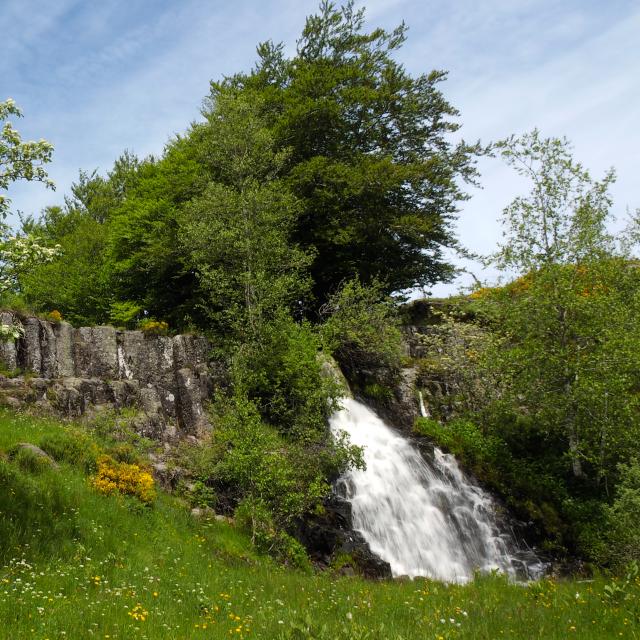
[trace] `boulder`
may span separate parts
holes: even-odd
[[[60,467],[57,463],[52,457],[39,447],[31,443],[17,443],[13,448],[14,451],[22,450],[26,450],[35,456],[45,461],[53,468],[57,469]]]

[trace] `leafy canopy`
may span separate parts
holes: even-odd
[[[319,14],[308,17],[293,58],[285,58],[283,46],[267,42],[258,47],[259,60],[253,71],[212,83],[208,106],[212,110],[224,94],[238,91],[261,97],[261,110],[274,135],[277,148],[289,150],[282,178],[302,204],[295,226],[294,239],[315,257],[310,267],[317,309],[342,282],[359,276],[364,285],[376,279],[384,281],[388,293],[449,278],[453,270],[443,257],[442,248],[455,244],[450,226],[460,202],[466,198],[459,184],[475,178],[474,157],[481,149],[463,142],[454,145],[448,136],[460,128],[454,119],[458,114],[437,88],[447,75],[439,70],[413,78],[393,57],[406,38],[404,23],[389,33],[382,29],[364,31],[364,10],[355,10],[353,1],[340,8],[328,2],[321,2]]]
[[[611,220],[609,187],[614,179],[612,170],[600,181],[594,180],[583,166],[573,160],[567,140],[541,137],[537,130],[520,138],[510,138],[497,145],[506,161],[531,180],[532,188],[529,196],[517,198],[504,210],[505,240],[494,258],[498,267],[522,274],[511,284],[478,297],[485,317],[503,338],[492,353],[494,365],[502,374],[503,397],[509,397],[513,407],[535,418],[541,431],[561,437],[564,460],[573,477],[585,482],[605,485],[616,477],[617,462],[627,460],[635,448],[640,432],[637,392],[640,367],[640,332],[636,321],[640,308],[638,268],[630,253],[633,235],[622,233],[615,239],[608,230]]]

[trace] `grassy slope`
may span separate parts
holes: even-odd
[[[8,497],[12,489],[0,474],[0,519],[12,519],[15,537],[0,541],[0,638],[78,639],[89,638],[316,638],[320,639],[501,638],[639,638],[640,583],[627,587],[628,600],[612,604],[603,599],[605,579],[587,583],[545,581],[530,587],[509,585],[497,577],[484,577],[467,586],[448,586],[424,580],[375,583],[353,578],[334,578],[327,574],[311,576],[277,567],[268,559],[255,555],[246,536],[226,523],[193,521],[179,501],[162,494],[152,509],[138,508],[133,501],[97,495],[80,470],[63,464],[59,471],[48,470],[24,475],[38,498],[34,504],[17,503]],[[17,442],[38,442],[43,435],[62,428],[57,423],[0,412],[0,451]],[[54,525],[47,526],[47,513],[33,519],[24,510],[55,509]]]

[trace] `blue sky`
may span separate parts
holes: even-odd
[[[159,153],[168,139],[198,117],[202,98],[207,94],[209,81],[253,66],[256,43],[268,39],[284,42],[292,52],[306,15],[317,10],[316,0],[237,0],[233,3],[209,0],[0,0],[0,98],[13,97],[26,114],[17,126],[26,138],[46,138],[56,146],[50,172],[58,191],[49,193],[40,185],[16,185],[10,192],[14,209],[36,214],[44,205],[60,203],[79,169],[106,171],[125,148],[141,156]],[[365,3],[370,26],[393,27],[403,19],[409,26],[408,40],[397,57],[415,74],[436,68],[449,70],[449,79],[440,86],[448,99],[460,110],[461,134],[469,140],[491,141],[538,126],[545,135],[566,135],[574,143],[575,155],[598,177],[610,166],[617,168],[618,180],[613,190],[617,217],[640,206],[638,171],[640,161],[640,3],[635,0],[421,0],[371,0]],[[503,207],[526,187],[499,161],[486,159],[480,165],[483,187],[463,207],[457,227],[462,242],[474,251],[489,252],[501,237],[497,220]],[[435,293],[452,292],[456,288],[439,286]]]

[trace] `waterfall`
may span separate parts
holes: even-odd
[[[531,551],[519,549],[510,533],[500,530],[491,497],[464,474],[453,457],[434,447],[433,460],[428,460],[404,437],[385,424],[372,410],[357,400],[345,397],[342,409],[332,416],[330,423],[333,434],[346,431],[352,443],[364,447],[365,470],[352,469],[337,482],[336,490],[352,504],[353,528],[361,533],[374,553],[389,563],[394,576],[424,576],[450,582],[464,582],[472,578],[475,570],[486,571],[497,570],[513,577],[534,577],[545,568]]]

